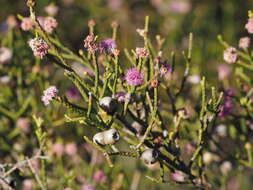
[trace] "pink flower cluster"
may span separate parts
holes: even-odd
[[[27,31],[32,30],[34,27],[34,23],[32,19],[33,18],[28,17],[24,17],[22,20],[21,25],[20,26],[22,30]]]
[[[227,78],[230,74],[232,72],[232,68],[229,66],[225,64],[221,64],[223,65],[219,65],[217,69],[218,71],[218,76],[219,80],[223,80]]]
[[[145,48],[138,48],[137,46],[136,51],[136,56],[139,58],[147,58],[149,55],[149,53],[147,49]]]
[[[57,20],[55,18],[51,17],[38,17],[38,21],[41,26],[46,32],[50,34],[57,28],[58,24]]]
[[[128,85],[133,86],[137,86],[141,85],[144,81],[144,74],[141,73],[138,68],[132,68],[128,70],[126,75],[125,78],[126,82],[127,80]]]
[[[245,49],[249,48],[251,39],[248,37],[242,37],[244,38],[240,38],[239,43],[239,47],[243,49]]]
[[[29,45],[31,48],[33,52],[34,56],[40,57],[41,59],[47,54],[50,47],[49,46],[42,38],[38,37],[38,38],[31,39],[28,43],[29,43]]]
[[[99,48],[101,52],[112,53],[117,47],[115,40],[111,38],[107,38],[109,39],[106,39],[101,42],[100,41]]]
[[[96,189],[93,185],[89,184],[84,184],[83,186],[82,184],[81,190],[96,190]]]
[[[65,147],[62,143],[56,142],[58,143],[53,144],[52,148],[52,152],[59,156],[61,156],[65,153],[70,156],[73,156],[77,154],[78,148],[77,150],[77,145],[75,143],[71,142],[66,144]]]
[[[107,177],[103,171],[101,170],[96,171],[93,175],[93,180],[97,183],[102,184],[106,182],[107,178]]]
[[[164,76],[168,73],[172,72],[172,68],[169,64],[165,63],[162,63],[160,69],[160,76],[163,77]]]
[[[232,47],[227,48],[224,52],[224,60],[228,63],[235,63],[237,60],[238,56],[236,50],[236,48]]]
[[[253,18],[249,18],[247,24],[246,22],[245,28],[248,32],[249,33],[253,34]]]
[[[55,98],[58,92],[58,89],[54,86],[50,86],[49,88],[43,91],[43,93],[42,100],[45,106],[49,105],[50,101],[54,100],[52,99]]]
[[[6,63],[10,61],[13,55],[13,54],[12,50],[6,47],[0,47],[0,64],[2,64]]]
[[[234,105],[232,97],[234,94],[234,92],[233,91],[229,89],[229,90],[224,91],[224,100],[222,105],[221,106],[220,111],[218,115],[221,118],[223,118],[229,115],[234,107]]]
[[[88,51],[93,52],[95,52],[98,48],[96,42],[95,44],[95,39],[94,35],[89,35],[85,38],[84,43],[84,47],[88,49]]]

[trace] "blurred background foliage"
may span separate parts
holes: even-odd
[[[221,48],[216,39],[218,34],[224,34],[225,40],[230,41],[232,45],[236,45],[238,38],[246,34],[244,28],[247,18],[247,12],[249,8],[253,6],[252,0],[204,0],[128,0],[62,0],[54,1],[50,0],[37,0],[37,11],[39,16],[47,15],[43,8],[51,3],[55,3],[59,8],[59,12],[56,17],[60,24],[58,29],[59,35],[66,44],[73,49],[77,50],[82,47],[82,41],[88,32],[87,23],[90,19],[94,19],[97,23],[96,30],[96,34],[101,34],[108,38],[111,34],[111,22],[115,20],[120,24],[118,43],[121,47],[132,48],[141,43],[140,39],[135,30],[143,26],[145,15],[150,15],[150,28],[152,37],[159,34],[166,38],[165,46],[168,51],[164,51],[165,55],[169,55],[170,50],[174,50],[180,53],[187,43],[187,37],[190,31],[194,33],[194,49],[193,56],[194,64],[198,65],[195,72],[210,76],[209,81],[213,79],[216,74],[216,66],[222,62],[222,58],[219,53]],[[0,0],[0,6],[5,8],[0,14],[0,20],[4,21],[9,14],[15,15],[19,13],[23,15],[28,15],[28,11],[23,0]]]

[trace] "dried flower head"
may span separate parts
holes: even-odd
[[[20,26],[22,30],[27,31],[32,30],[34,27],[34,23],[31,17],[24,17],[22,20],[21,25]]]
[[[54,86],[50,86],[50,87],[43,91],[42,102],[43,100],[44,105],[47,105],[45,106],[49,105],[50,101],[54,100],[52,99],[55,98],[58,92],[58,89]]]
[[[119,25],[117,21],[113,21],[111,24],[112,29],[113,28],[117,28]]]
[[[96,23],[94,19],[90,19],[88,22],[88,27],[93,27],[97,24]]]
[[[41,58],[41,59],[47,54],[50,47],[49,46],[42,38],[38,37],[38,38],[31,39],[28,43],[29,43],[29,45],[31,48],[33,52],[34,56],[37,56]]]
[[[240,38],[239,43],[239,47],[243,49],[245,49],[249,48],[251,39],[248,37],[242,37],[244,38]]]
[[[224,60],[228,63],[235,63],[237,60],[238,56],[236,50],[236,48],[232,47],[227,48],[224,52]]]
[[[149,55],[149,53],[147,49],[145,48],[141,48],[137,47],[136,50],[136,56],[139,58],[147,58]]]
[[[141,73],[138,68],[132,68],[128,70],[126,74],[125,79],[127,81],[128,85],[133,86],[137,86],[141,85],[144,81],[144,74]]]
[[[247,33],[253,34],[253,18],[249,18],[247,24],[246,22],[245,29],[249,32]]]
[[[95,39],[94,35],[90,34],[92,35],[89,35],[85,38],[84,43],[84,47],[88,49],[88,51],[93,52],[95,52],[98,48],[96,42],[95,44]]]
[[[159,85],[159,80],[157,79],[155,79],[151,81],[151,88],[157,88]]]
[[[115,40],[111,38],[107,38],[109,39],[106,39],[101,42],[100,41],[99,48],[102,53],[103,52],[109,53],[111,54],[117,47]]]

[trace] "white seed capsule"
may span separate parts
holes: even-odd
[[[153,164],[156,162],[157,162],[158,158],[158,152],[154,149],[146,149],[141,155],[141,157],[140,157],[145,163],[146,164],[148,165]]]
[[[114,113],[117,109],[117,104],[116,100],[111,97],[104,97],[100,99],[99,102],[100,107],[109,114],[112,114],[110,115],[114,114]]]
[[[116,143],[119,139],[120,137],[118,131],[115,129],[111,129],[95,134],[93,138],[93,142],[97,144],[102,146],[103,145],[107,145]]]

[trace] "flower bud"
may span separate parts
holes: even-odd
[[[117,109],[117,104],[116,100],[110,97],[104,97],[100,99],[99,102],[100,107],[108,114],[113,115]]]
[[[116,143],[119,139],[120,137],[118,131],[115,129],[111,129],[95,134],[93,138],[93,142],[97,144],[102,146],[103,145],[107,145]]]
[[[142,161],[143,159],[144,163],[148,165],[153,164],[156,162],[157,162],[158,158],[158,152],[154,149],[146,149],[141,155],[140,159],[141,158]]]

